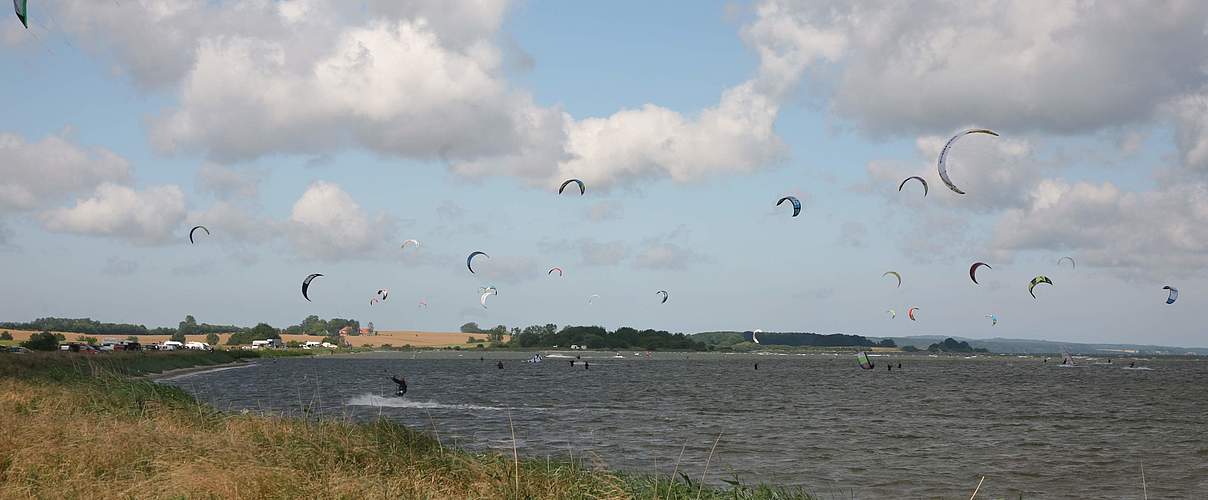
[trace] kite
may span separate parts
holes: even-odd
[[[553,267],[547,272],[547,276],[552,274],[552,273],[556,271],[558,272],[560,277],[564,276],[563,275],[563,271],[561,268],[557,267]]]
[[[595,298],[599,298],[601,296],[597,294],[593,294],[589,296],[588,300],[588,304],[592,304]]]
[[[946,167],[946,161],[949,150],[958,139],[966,135],[973,134],[986,134],[998,137],[999,134],[991,130],[985,129],[969,129],[957,134],[948,140],[941,152],[938,159],[937,166],[940,177],[947,187],[958,194],[967,194],[958,188],[951,180],[948,175]]]
[[[412,244],[413,246],[417,248],[420,246],[420,242],[417,240],[413,239],[409,239],[404,241],[400,247],[401,249],[405,249],[407,247],[408,243]]]
[[[194,232],[199,229],[203,230],[207,235],[211,234],[209,230],[205,227],[201,225],[197,225],[192,228],[189,233],[189,239],[191,244],[194,244]]]
[[[757,329],[752,332],[752,341],[757,344],[761,344],[760,343],[756,336],[757,333],[762,333],[762,331]]]
[[[896,311],[893,309],[887,309],[889,310],[885,311],[891,315],[891,319],[896,319]]]
[[[979,284],[976,278],[976,271],[978,268],[983,266],[989,269],[993,268],[987,264],[983,262],[976,262],[970,267],[969,271],[969,275],[971,279],[975,284]]]
[[[419,303],[417,304],[417,308],[420,307],[427,308],[428,304],[425,299],[420,299]]]
[[[801,210],[801,203],[796,197],[792,196],[785,196],[778,200],[775,206],[780,206],[783,202],[788,201],[790,202],[793,208],[793,213],[792,217],[797,217]]]
[[[14,6],[15,14],[26,29],[28,29],[28,17],[27,0],[14,0]]]
[[[581,195],[585,194],[585,185],[581,180],[572,178],[567,180],[562,183],[558,190],[558,194],[562,194],[566,186],[573,182],[577,184],[580,190]]]
[[[1168,285],[1163,287],[1164,290],[1168,290],[1169,294],[1165,304],[1173,304],[1178,298],[1179,293],[1178,289]]]
[[[494,295],[498,295],[498,291],[493,288],[482,293],[480,297],[480,302],[483,308],[487,308],[486,304],[486,300],[488,296]]]
[[[922,185],[924,189],[924,196],[926,197],[928,193],[929,189],[928,184],[925,179],[918,176],[912,176],[908,177],[901,182],[898,189],[900,193],[904,186],[908,181],[913,179],[919,181]]]
[[[902,278],[900,274],[894,271],[888,271],[884,273],[883,273],[882,277],[888,276],[889,275],[893,275],[897,280],[897,287],[901,288],[900,287],[902,283]]]
[[[1053,282],[1047,277],[1042,275],[1038,275],[1030,281],[1028,289],[1030,295],[1035,299],[1036,297],[1034,294],[1033,289],[1039,284],[1043,283],[1053,285]]]
[[[311,274],[305,278],[302,284],[301,289],[302,294],[307,301],[311,301],[308,296],[308,291],[311,281],[315,278],[325,276],[322,274],[315,273],[317,274]]]
[[[657,292],[656,291],[656,295],[661,295],[662,297],[660,304],[661,303],[666,303],[669,298],[669,293],[665,290],[661,290]]]
[[[908,311],[908,315],[909,319],[913,321],[917,321],[917,320],[915,316],[915,311],[919,310],[919,308],[917,307],[911,307]]]
[[[1061,257],[1058,261],[1057,265],[1060,266],[1063,261],[1068,260],[1071,264],[1071,269],[1076,269],[1076,265],[1075,261],[1072,257],[1066,256],[1065,257]]]
[[[384,302],[387,298],[389,293],[389,289],[378,289],[375,295],[370,301],[370,305],[380,302]]]
[[[997,316],[993,314],[989,314],[985,315],[986,318],[991,319],[993,327],[997,324],[998,320]]]
[[[467,267],[472,274],[476,273],[475,272],[472,267],[472,261],[474,257],[478,255],[482,255],[489,259],[489,255],[485,254],[485,252],[479,251],[475,251],[470,254],[467,258],[466,263]]]
[[[859,365],[862,369],[869,370],[873,369],[875,366],[870,359],[866,352],[861,351],[856,354],[856,358]]]

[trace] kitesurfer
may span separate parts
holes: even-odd
[[[589,363],[587,362],[584,363],[585,370],[589,370]]]
[[[575,360],[570,360],[570,365],[573,367],[575,364]]]
[[[497,369],[503,369],[504,367],[502,361],[499,361],[497,364]]]
[[[1130,368],[1134,368],[1135,366],[1135,362],[1130,362],[1129,367]]]
[[[898,363],[897,368],[900,369],[902,368],[901,363]]]
[[[893,368],[893,366],[892,364],[888,364],[887,367],[887,371],[889,371],[891,372]]]
[[[757,372],[758,369],[758,365],[759,367],[758,363],[754,363],[754,368]]]
[[[407,391],[407,384],[404,378],[401,375],[397,377],[392,376],[391,379],[398,387],[396,392],[396,396],[404,396]]]

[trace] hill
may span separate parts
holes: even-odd
[[[958,337],[950,337],[956,340],[966,342],[974,348],[984,348],[996,353],[1021,354],[1052,354],[1067,351],[1073,354],[1098,355],[1180,355],[1186,354],[1201,355],[1208,355],[1208,348],[1194,348],[1151,345],[1096,343],[1085,343],[1024,339],[993,338],[989,339],[977,339]],[[904,337],[884,337],[893,340],[899,347],[912,346],[925,350],[933,343],[942,342],[950,336],[923,335]]]

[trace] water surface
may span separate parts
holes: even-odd
[[[967,498],[982,475],[986,476],[979,498],[1142,498],[1142,463],[1150,498],[1208,498],[1208,361],[1177,359],[1140,361],[1153,370],[1124,370],[1121,363],[1064,368],[1038,358],[995,357],[960,358],[880,357],[876,371],[859,371],[850,355],[741,355],[656,353],[651,357],[592,352],[571,367],[568,352],[539,364],[524,363],[525,353],[478,353],[424,352],[264,360],[251,367],[191,374],[167,379],[221,409],[297,414],[306,408],[324,415],[363,420],[384,417],[438,433],[443,442],[470,448],[512,449],[509,414],[521,455],[571,456],[614,469],[669,474],[679,459],[679,470],[699,479],[714,441],[720,436],[709,469],[709,482],[726,479],[802,486],[824,498]],[[405,398],[392,397],[391,373],[404,373],[411,386]]]

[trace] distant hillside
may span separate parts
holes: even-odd
[[[1152,345],[1083,343],[1040,340],[995,338],[989,339],[975,339],[959,337],[950,337],[957,340],[968,342],[973,348],[984,348],[996,353],[1027,354],[1049,354],[1067,351],[1073,354],[1100,355],[1181,355],[1185,354],[1208,355],[1208,348],[1190,348]],[[930,344],[941,342],[949,336],[924,335],[905,337],[885,337],[893,340],[899,347],[912,346],[925,350]]]
[[[836,334],[822,334],[799,332],[759,332],[757,336],[760,344],[767,345],[826,347],[872,347],[876,345],[881,345],[893,348],[893,344],[881,344],[860,335]],[[704,332],[692,335],[693,340],[716,346],[728,346],[742,342],[752,342],[752,332],[723,332]]]

